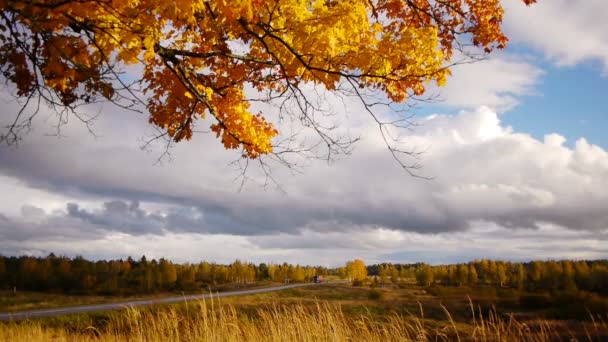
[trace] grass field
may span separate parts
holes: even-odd
[[[269,282],[258,282],[245,285],[243,284],[225,284],[208,289],[202,289],[196,292],[192,291],[164,292],[139,296],[112,296],[90,295],[72,295],[48,293],[25,291],[0,291],[0,312],[9,312],[40,309],[55,308],[60,307],[117,302],[130,300],[171,297],[186,294],[196,294],[214,292],[224,292],[228,291],[241,290],[245,288],[259,288],[277,285],[275,283]]]
[[[0,324],[0,341],[64,341],[83,340],[120,341],[385,341],[467,340],[482,341],[547,341],[564,340],[599,341],[608,340],[608,327],[604,316],[588,314],[583,320],[559,320],[550,318],[545,308],[524,308],[519,305],[513,291],[491,288],[422,288],[414,286],[395,286],[374,289],[344,285],[326,285],[239,297],[225,298],[179,305],[164,305],[134,310],[59,317]]]
[[[43,309],[70,306],[116,302],[130,299],[149,298],[153,296],[137,297],[103,296],[89,295],[85,296],[81,295],[67,295],[35,292],[21,291],[14,293],[7,291],[0,291],[0,312],[10,312],[28,310]],[[172,294],[158,294],[154,297],[164,297]]]

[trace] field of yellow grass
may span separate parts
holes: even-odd
[[[495,314],[481,315],[471,306],[472,322],[455,322],[445,309],[445,321],[434,321],[431,325],[425,320],[422,306],[419,312],[405,315],[391,314],[379,320],[369,314],[351,315],[345,314],[339,305],[326,301],[317,301],[313,306],[300,303],[262,305],[253,310],[242,310],[231,304],[208,301],[181,306],[164,306],[145,309],[131,309],[119,315],[109,316],[109,321],[102,329],[91,326],[75,329],[61,325],[51,326],[40,321],[28,321],[0,324],[0,340],[17,342],[48,341],[275,341],[471,341],[601,341],[608,336],[608,325],[604,322],[592,321],[571,332],[567,325],[558,325],[549,321],[519,322],[513,318],[502,318]]]

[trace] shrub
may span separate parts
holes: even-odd
[[[380,291],[376,290],[372,290],[368,292],[368,299],[373,300],[382,300],[384,296],[384,294]]]

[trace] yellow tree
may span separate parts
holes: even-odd
[[[522,263],[518,263],[515,267],[515,275],[514,277],[515,281],[514,283],[518,290],[523,290],[526,279],[526,275],[524,266]]]
[[[495,274],[496,284],[500,286],[501,287],[503,286],[507,279],[507,267],[506,263],[502,261],[498,261],[497,263],[496,261],[496,269],[495,267],[496,272]]]
[[[568,291],[572,291],[576,290],[575,276],[575,272],[573,264],[573,262],[569,260],[565,260],[561,262],[563,270],[562,277],[563,277],[562,282],[563,289]]]
[[[289,277],[292,282],[303,282],[305,279],[305,270],[299,265],[294,266],[296,267],[290,267]]]
[[[467,283],[469,276],[469,269],[467,265],[465,264],[460,264],[456,266],[455,275],[457,285],[460,286]]]
[[[161,285],[164,289],[168,289],[172,288],[177,280],[177,271],[175,266],[169,261],[165,259],[161,258],[159,261],[160,276],[162,285]]]
[[[478,276],[477,271],[474,265],[473,264],[469,264],[468,279],[468,284],[471,286],[476,286],[478,282]]]
[[[389,264],[389,271],[391,282],[396,283],[399,281],[399,272],[395,266],[391,264]]]
[[[382,283],[386,283],[389,276],[389,272],[388,268],[384,265],[380,265],[378,274],[380,277],[380,282]]]
[[[416,277],[417,283],[421,286],[429,286],[433,283],[434,279],[434,275],[433,270],[429,265],[425,264],[421,264],[418,268],[416,272]]]
[[[54,108],[63,120],[68,113],[88,122],[77,107],[106,99],[121,106],[149,112],[149,123],[159,128],[160,135],[175,141],[191,139],[197,121],[211,128],[227,149],[241,149],[243,157],[253,159],[269,154],[281,158],[282,153],[301,151],[286,134],[279,140],[277,127],[286,116],[316,134],[328,154],[347,151],[353,140],[340,140],[320,117],[322,108],[306,94],[305,85],[319,86],[328,91],[358,98],[377,122],[393,156],[399,152],[390,143],[384,126],[405,124],[403,120],[382,121],[372,109],[378,104],[397,103],[422,95],[429,83],[445,84],[451,66],[458,63],[455,51],[468,42],[486,52],[505,47],[507,38],[500,29],[504,11],[499,0],[305,0],[182,0],[174,1],[128,0],[0,0],[0,69],[2,77],[13,86],[15,95],[23,99],[23,107],[0,138],[8,143],[18,141],[21,129],[28,128],[42,101]],[[254,112],[250,104],[255,101],[264,101],[280,106],[280,118],[269,118],[269,113]],[[384,101],[380,101],[369,94],[381,95]],[[517,0],[530,4],[537,0]],[[128,78],[120,75],[129,70]]]
[[[366,279],[367,277],[367,270],[364,262],[360,259],[355,259],[355,260],[347,262],[346,267],[346,272],[349,278],[350,278],[356,281],[361,281]]]

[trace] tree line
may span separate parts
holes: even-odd
[[[13,257],[0,256],[0,289],[11,289],[37,291],[53,291],[67,293],[115,294],[148,293],[167,291],[204,289],[224,284],[246,284],[261,281],[286,282],[310,282],[315,275],[338,274],[338,269],[330,269],[320,266],[305,266],[286,264],[256,264],[239,261],[226,265],[208,262],[177,264],[163,258],[149,260],[143,255],[138,261],[130,257],[126,259],[90,261],[80,256],[73,258],[51,254],[46,257],[33,257],[29,256]]]
[[[432,266],[424,263],[410,264],[406,265],[398,264],[383,264],[367,266],[369,274],[377,277],[380,282],[396,282],[406,279],[415,279],[420,286],[429,286],[435,284],[451,286],[488,286],[509,287],[533,292],[548,291],[569,291],[582,290],[604,294],[608,294],[608,260],[577,260],[513,262],[486,260],[476,260],[468,263]]]
[[[373,281],[382,283],[393,282],[415,282],[421,286],[441,285],[448,286],[490,286],[514,288],[531,292],[583,290],[608,295],[608,260],[575,260],[516,262],[485,260],[477,260],[467,263],[444,265],[429,265],[424,263],[408,264],[392,264],[388,263],[365,266],[364,262],[358,259],[347,262],[344,267],[329,268],[321,266],[306,266],[287,264],[264,263],[256,264],[237,260],[229,264],[221,264],[204,261],[197,263],[178,264],[163,258],[149,260],[143,255],[138,261],[133,258],[91,261],[79,256],[72,258],[51,254],[46,257],[16,256],[6,257],[0,255],[0,289],[115,295],[113,294],[151,293],[165,291],[190,291],[228,284],[246,284],[263,281],[280,282],[310,282],[315,275],[331,275],[361,283],[371,276]]]

